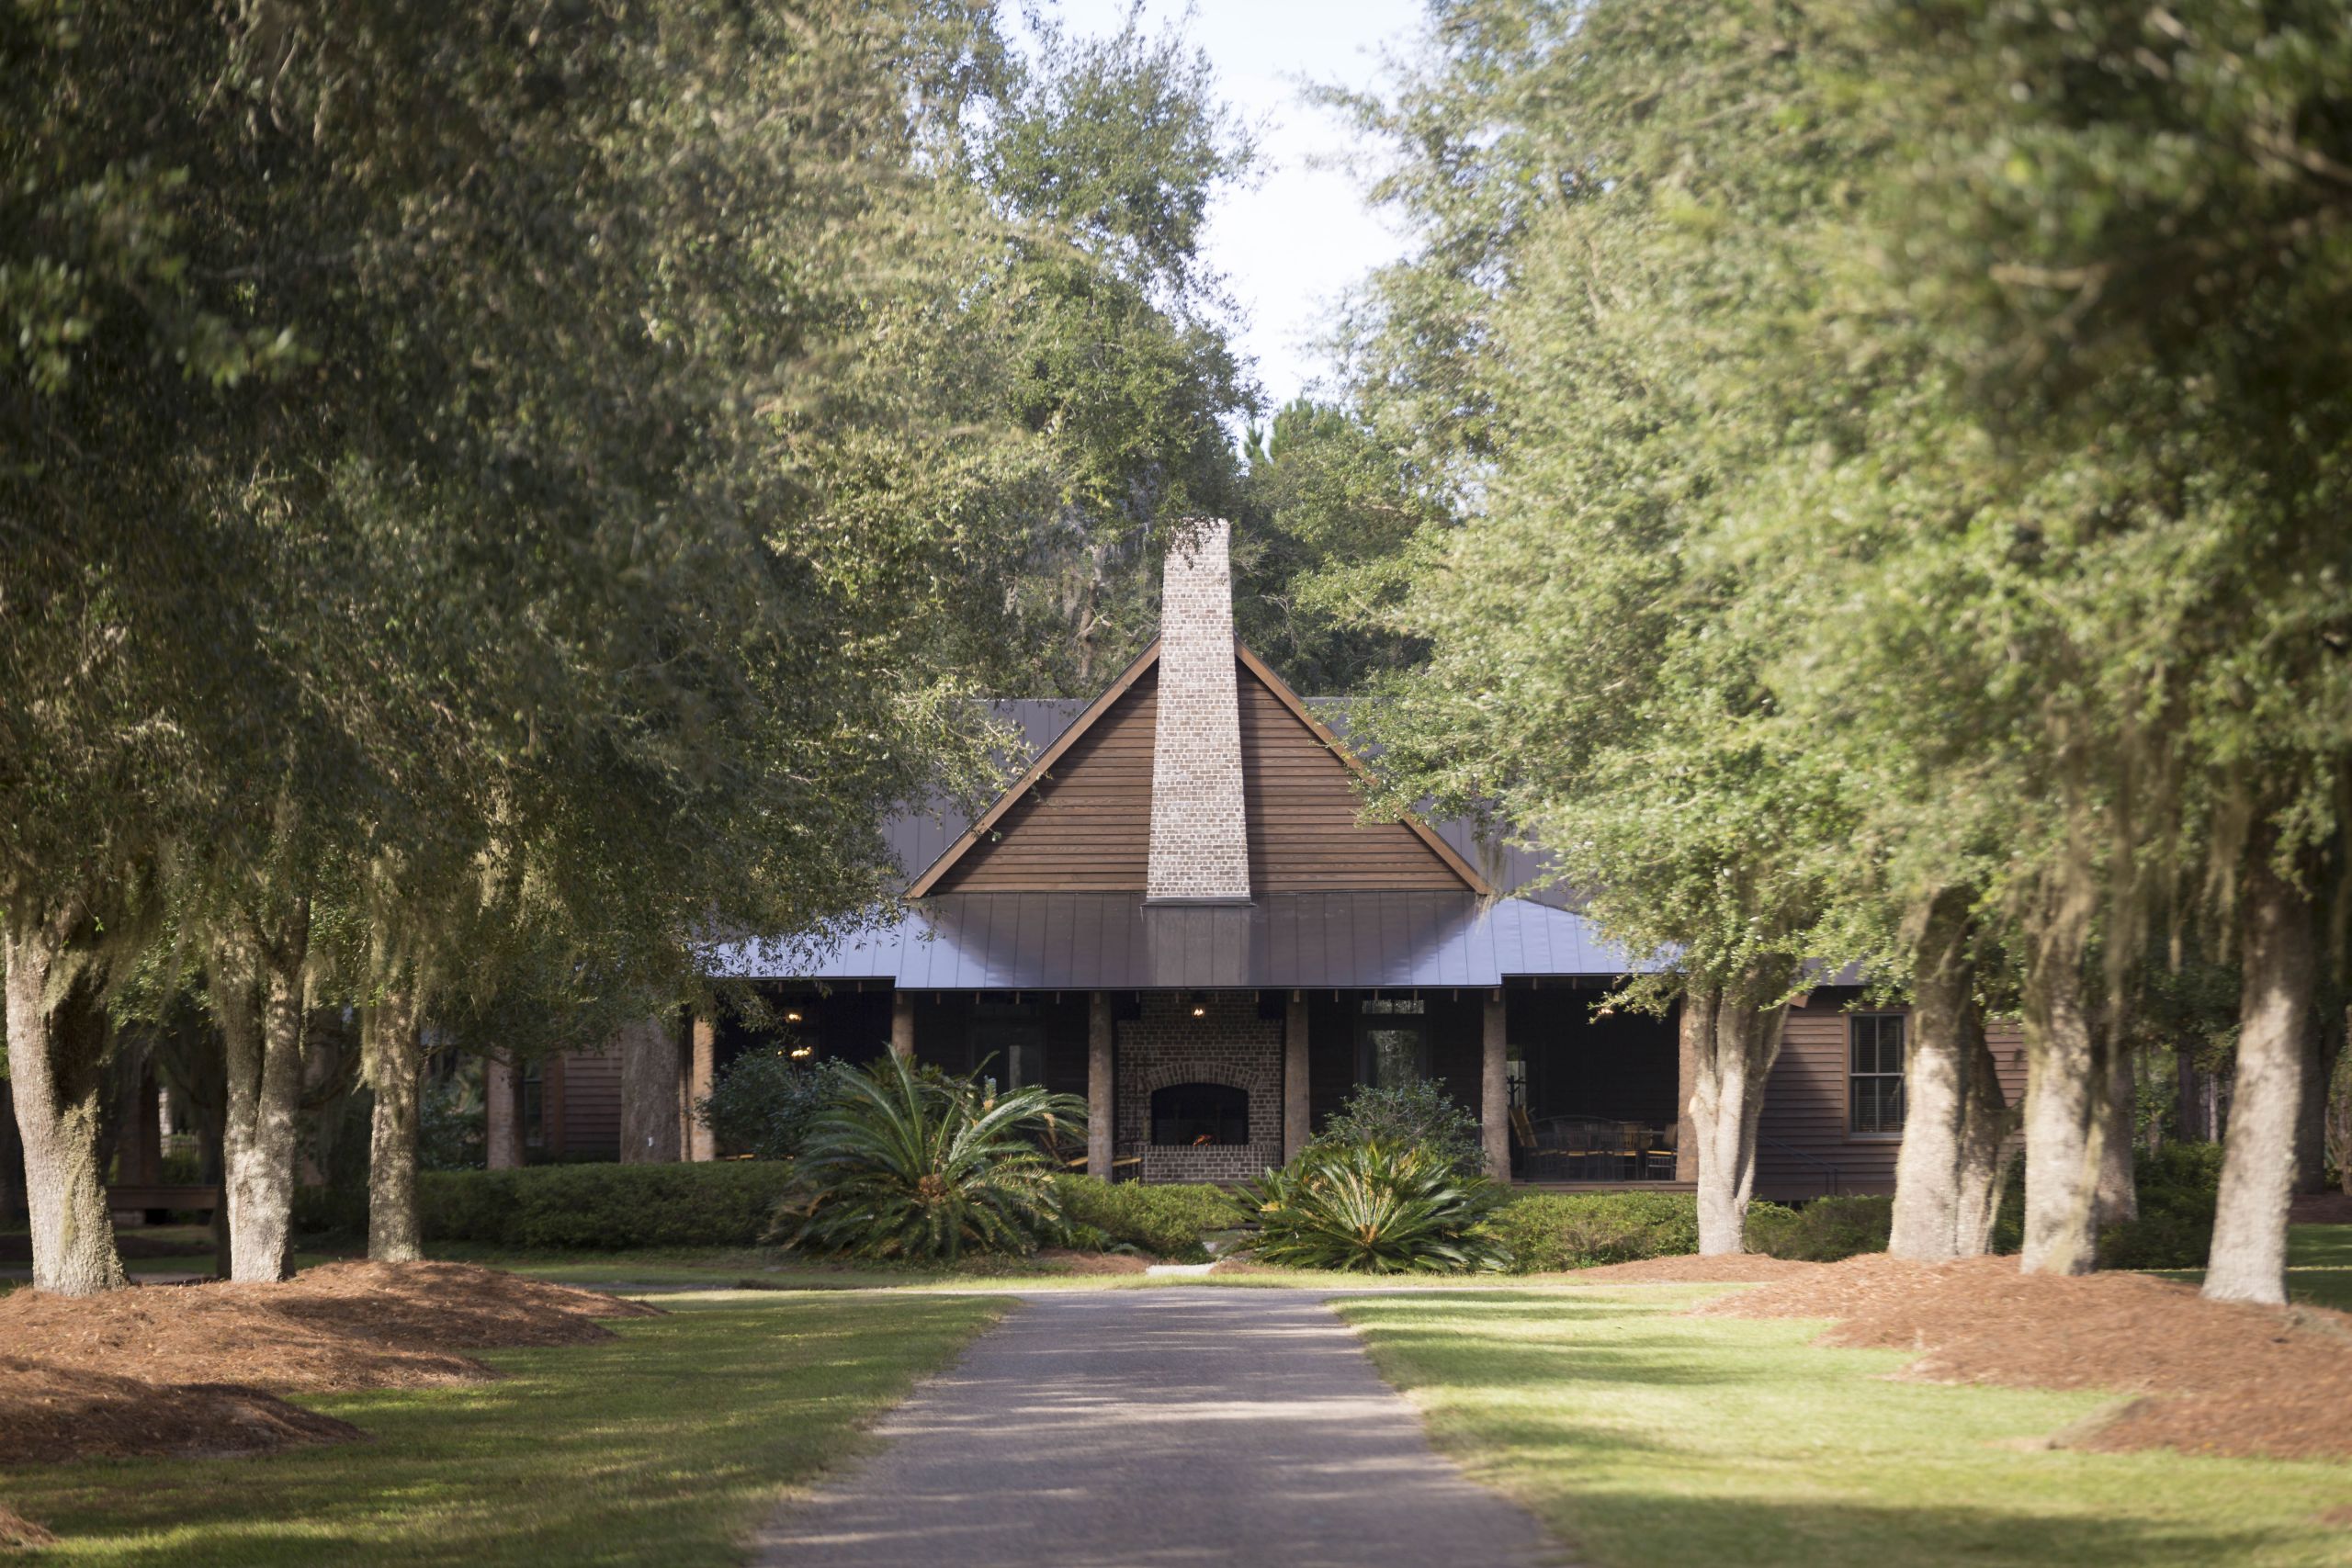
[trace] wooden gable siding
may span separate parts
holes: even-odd
[[[1362,889],[1461,891],[1466,884],[1423,839],[1402,822],[1363,822],[1355,773],[1245,664],[1238,673],[1238,696],[1250,879],[1253,894]]]
[[[1157,669],[1148,671],[1058,760],[1048,775],[959,859],[932,892],[1056,891],[1084,892],[1137,891],[1145,888],[1148,857],[1154,739],[1157,719]]]
[[[1849,1094],[1850,995],[1832,999],[1817,996],[1810,1005],[1790,1011],[1781,1053],[1769,1077],[1759,1129],[1757,1192],[1764,1197],[1803,1197],[1827,1192],[1829,1168],[1836,1169],[1838,1192],[1892,1192],[1900,1138],[1852,1136]],[[2025,1074],[2022,1037],[2013,1025],[1995,1025],[1986,1031],[2006,1100],[2013,1109],[2022,1105]]]

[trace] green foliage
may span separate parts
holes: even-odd
[[[1084,1101],[1029,1087],[989,1099],[977,1083],[912,1067],[893,1053],[862,1071],[839,1073],[834,1098],[808,1128],[788,1192],[777,1206],[772,1235],[792,1248],[881,1259],[956,1261],[967,1251],[1024,1254],[1062,1236],[1064,1225],[1053,1165],[1039,1149],[1041,1141],[1084,1126]]]
[[[786,1047],[749,1053],[736,1058],[717,1075],[710,1095],[695,1102],[695,1114],[717,1137],[723,1152],[784,1160],[797,1154],[816,1115],[829,1103],[835,1083],[823,1067],[793,1061]]]
[[[1225,1189],[1210,1184],[1110,1183],[1088,1175],[1064,1174],[1056,1178],[1056,1190],[1064,1218],[1075,1231],[1081,1226],[1100,1233],[1107,1241],[1130,1246],[1170,1261],[1197,1262],[1208,1260],[1203,1236],[1235,1224],[1232,1204]]]
[[[2204,1267],[2211,1246],[2218,1200],[2223,1145],[2218,1143],[2173,1142],[2152,1153],[2143,1147],[2135,1148],[2133,1163],[2139,1217],[2104,1228],[2098,1240],[2098,1257],[2101,1267],[2120,1269],[2192,1269]]]
[[[1476,1117],[1447,1096],[1442,1080],[1419,1080],[1394,1086],[1362,1085],[1352,1089],[1314,1141],[1325,1148],[1373,1142],[1393,1147],[1419,1147],[1430,1153],[1462,1176],[1476,1176],[1487,1168],[1480,1126]]]
[[[1256,1260],[1277,1266],[1376,1273],[1496,1271],[1509,1267],[1511,1254],[1488,1220],[1505,1198],[1505,1190],[1486,1177],[1462,1177],[1439,1155],[1420,1146],[1353,1144],[1308,1147],[1289,1164],[1238,1190],[1231,1201],[1258,1231],[1248,1250]]]
[[[1893,1200],[1887,1196],[1820,1197],[1792,1208],[1760,1204],[1750,1206],[1745,1235],[1749,1250],[1778,1258],[1817,1262],[1833,1262],[1861,1254],[1885,1251],[1890,1237]]]
[[[1696,1199],[1688,1193],[1623,1192],[1583,1194],[1534,1193],[1517,1196],[1500,1206],[1492,1216],[1491,1226],[1510,1249],[1516,1273],[1547,1272],[1697,1252],[1698,1237]],[[1750,1224],[1767,1204],[1750,1204]]]
[[[481,1168],[484,1160],[485,1116],[481,1063],[478,1057],[462,1057],[455,1073],[430,1073],[420,1090],[418,1162],[420,1170],[460,1170]]]
[[[419,1175],[420,1206],[426,1240],[461,1240],[518,1249],[616,1250],[638,1247],[749,1246],[760,1240],[790,1175],[788,1168],[768,1162],[725,1161],[707,1163],[551,1165],[503,1170],[424,1171]]]

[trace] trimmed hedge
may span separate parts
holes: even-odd
[[[1749,1250],[1777,1258],[1802,1261],[1834,1262],[1862,1254],[1885,1251],[1891,1235],[1892,1199],[1886,1196],[1818,1197],[1793,1210],[1762,1202],[1751,1203],[1744,1235]]]
[[[1696,1198],[1679,1193],[1620,1192],[1584,1194],[1539,1193],[1517,1197],[1498,1209],[1488,1223],[1512,1250],[1514,1273],[1551,1272],[1697,1251]]]
[[[525,1249],[615,1250],[634,1247],[753,1246],[764,1233],[791,1173],[790,1162],[745,1160],[705,1163],[549,1165],[515,1169],[420,1173],[420,1207],[427,1240],[463,1240]]]
[[[1240,1217],[1227,1190],[1212,1184],[1172,1184],[1110,1183],[1092,1177],[1074,1174],[1058,1177],[1055,1186],[1069,1224],[1101,1232],[1114,1243],[1123,1243],[1174,1261],[1205,1261],[1208,1256],[1201,1239],[1208,1233],[1234,1228]]]

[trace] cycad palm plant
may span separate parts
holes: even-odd
[[[1418,1145],[1373,1142],[1309,1147],[1285,1168],[1267,1171],[1261,1182],[1242,1187],[1236,1199],[1260,1232],[1250,1254],[1261,1262],[1290,1267],[1374,1272],[1498,1270],[1510,1265],[1510,1249],[1485,1222],[1505,1196],[1498,1185],[1485,1177],[1460,1175],[1443,1154]]]
[[[832,1104],[814,1119],[800,1148],[794,1187],[782,1203],[772,1235],[792,1247],[890,1259],[957,1259],[966,1250],[1023,1253],[1059,1237],[1064,1228],[1053,1179],[1056,1169],[1040,1145],[1074,1126],[1083,1138],[1084,1101],[1032,1087],[990,1096],[972,1082],[914,1069],[894,1054],[861,1071],[842,1072]]]

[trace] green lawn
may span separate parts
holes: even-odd
[[[1590,1288],[1572,1291],[1355,1298],[1342,1304],[1385,1374],[1427,1411],[1436,1440],[1482,1477],[1528,1502],[1578,1557],[1598,1568],[1658,1564],[1787,1564],[1793,1568],[1889,1568],[1915,1564],[2317,1564],[2352,1562],[2352,1529],[2316,1522],[2322,1511],[2352,1504],[2352,1465],[2022,1450],[2018,1444],[2055,1432],[2104,1406],[2108,1395],[1895,1382],[1884,1375],[1911,1359],[1904,1353],[1814,1348],[1822,1324],[1683,1317],[1679,1310],[1714,1287]]]
[[[303,1398],[302,1402],[360,1425],[374,1441],[241,1460],[96,1462],[0,1472],[0,1500],[65,1538],[43,1562],[360,1568],[366,1564],[660,1564],[666,1568],[740,1562],[736,1544],[788,1490],[857,1447],[856,1430],[1001,1314],[1004,1303],[968,1297],[838,1299],[797,1294],[622,1322],[613,1344],[482,1353],[509,1378],[484,1385]]]

